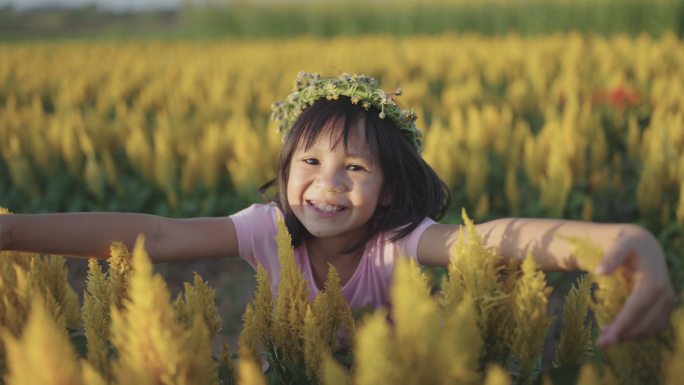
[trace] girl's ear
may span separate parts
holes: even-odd
[[[380,194],[378,203],[380,207],[387,207],[391,204],[392,200],[392,194],[391,190],[387,187],[383,187]]]

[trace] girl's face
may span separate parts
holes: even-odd
[[[352,243],[366,230],[369,221],[375,211],[378,204],[386,204],[389,198],[388,194],[381,195],[384,180],[382,172],[377,162],[372,163],[370,150],[365,142],[365,126],[360,121],[350,134],[346,155],[342,138],[337,139],[344,123],[338,118],[332,129],[333,135],[324,129],[310,149],[305,149],[301,144],[292,157],[287,185],[287,200],[293,212],[310,234],[317,238],[348,237]]]

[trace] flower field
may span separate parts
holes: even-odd
[[[684,45],[675,37],[602,38],[570,34],[536,38],[456,36],[400,38],[381,37],[263,41],[29,43],[0,45],[0,195],[4,206],[18,212],[98,210],[139,211],[175,216],[226,215],[257,199],[254,189],[274,176],[280,139],[269,119],[271,103],[286,96],[298,71],[329,73],[358,72],[377,77],[386,89],[403,88],[400,103],[418,111],[418,126],[424,129],[424,157],[454,190],[453,207],[466,207],[477,221],[509,215],[542,216],[640,223],[658,235],[678,272],[684,264],[684,100],[681,96],[684,79]]]
[[[68,286],[63,258],[0,251],[2,339],[0,345],[0,364],[5,384],[83,384],[322,384],[326,385],[395,383],[404,384],[531,384],[542,379],[548,384],[676,384],[682,374],[684,315],[680,307],[673,318],[674,328],[657,336],[621,343],[600,352],[595,345],[594,331],[616,316],[632,285],[623,272],[606,277],[583,276],[568,293],[562,319],[563,331],[556,347],[554,369],[540,374],[537,363],[552,317],[546,314],[550,289],[530,256],[523,262],[501,267],[492,249],[485,249],[470,220],[463,214],[467,235],[455,245],[447,277],[439,294],[431,295],[428,280],[415,264],[403,260],[397,266],[392,290],[393,306],[389,315],[385,309],[354,317],[341,293],[338,275],[331,267],[323,291],[309,301],[307,283],[296,265],[284,221],[278,220],[278,257],[282,270],[276,298],[272,294],[268,275],[260,266],[257,272],[257,291],[244,314],[237,358],[224,343],[220,356],[212,357],[211,343],[222,326],[214,302],[214,292],[198,274],[172,302],[162,277],[154,273],[140,236],[132,253],[119,243],[113,243],[106,273],[95,259],[90,260],[84,302],[80,310],[75,292]],[[602,250],[579,240],[568,240],[575,243],[577,256],[590,264],[599,261]],[[588,320],[590,308],[595,315],[595,323]]]
[[[464,207],[479,221],[504,216],[541,216],[642,224],[656,235],[666,251],[675,287],[681,291],[684,273],[684,44],[673,35],[600,37],[575,34],[556,34],[543,37],[452,35],[421,37],[303,38],[275,41],[219,40],[215,41],[14,43],[0,45],[0,204],[15,212],[99,210],[135,211],[174,216],[227,215],[256,200],[255,188],[274,176],[280,138],[269,118],[271,103],[287,95],[297,72],[362,73],[376,77],[386,89],[402,88],[401,105],[416,109],[424,136],[424,157],[453,189],[452,207]],[[384,320],[388,314],[376,313],[354,321],[340,299],[334,274],[320,299],[308,302],[295,268],[284,282],[292,298],[267,296],[268,278],[259,272],[254,302],[245,313],[239,360],[226,353],[212,359],[210,345],[221,323],[213,305],[214,293],[199,276],[174,303],[159,276],[153,276],[141,246],[131,253],[115,247],[106,273],[92,262],[82,310],[65,281],[64,265],[58,258],[1,255],[0,322],[4,327],[1,357],[7,383],[315,383],[326,384],[429,383],[508,384],[547,380],[555,384],[594,383],[642,384],[647,382],[672,384],[683,375],[672,362],[682,361],[682,313],[678,312],[675,331],[601,351],[593,349],[594,329],[612,319],[631,284],[622,277],[582,279],[566,300],[562,324],[566,336],[558,340],[557,367],[540,376],[538,359],[550,319],[543,311],[550,290],[530,261],[501,270],[495,265],[496,256],[475,241],[454,249],[462,266],[451,266],[439,292],[433,295],[416,266],[399,266],[394,288],[393,329]],[[577,240],[585,258],[598,258],[601,252]],[[352,353],[336,345],[338,333],[346,335]],[[592,309],[597,324],[585,326],[586,309]],[[270,363],[270,370],[262,378],[257,359]],[[49,337],[54,349],[37,349]],[[454,208],[447,221],[460,220]],[[287,247],[279,252],[286,266]]]

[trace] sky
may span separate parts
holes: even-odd
[[[77,7],[95,5],[97,8],[115,11],[128,11],[158,9],[174,9],[179,6],[182,0],[0,0],[0,8],[9,7],[18,11],[23,11],[43,7],[52,7],[56,6],[65,7]]]

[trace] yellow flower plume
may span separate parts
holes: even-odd
[[[552,321],[551,317],[547,316],[548,297],[552,289],[547,286],[543,272],[539,271],[532,256],[528,255],[522,265],[522,275],[517,284],[513,301],[514,310],[512,314],[515,322],[515,328],[513,334],[512,352],[520,367],[520,373],[523,383],[531,383],[534,363],[541,352],[548,329]]]
[[[179,294],[175,304],[177,317],[180,323],[184,325],[186,329],[191,329],[196,316],[199,315],[208,328],[211,340],[217,336],[221,328],[221,319],[218,313],[215,302],[215,290],[208,285],[196,271],[193,277],[193,283],[184,282],[184,293]]]
[[[86,280],[86,290],[84,293],[84,299],[82,311],[83,324],[88,347],[87,358],[91,365],[105,378],[111,379],[111,368],[108,350],[111,319],[109,312],[110,310],[110,301],[111,297],[109,284],[97,260],[91,258],[88,263],[88,274]]]
[[[8,331],[3,332],[3,340],[6,346],[8,368],[8,372],[5,378],[5,384],[12,385],[40,384],[45,385],[71,384],[76,385],[83,384],[81,373],[76,354],[63,327],[57,325],[52,317],[46,309],[41,298],[35,296],[31,304],[31,311],[25,328],[20,338],[15,338]]]
[[[556,351],[556,357],[554,365],[560,367],[568,365],[581,364],[586,357],[588,351],[591,338],[591,331],[590,327],[585,327],[585,322],[587,318],[591,299],[591,288],[592,280],[589,275],[583,275],[572,287],[565,299],[562,321],[563,328]]]
[[[112,304],[112,343],[117,350],[118,360],[114,365],[114,376],[117,382],[123,384],[191,384],[198,380],[197,376],[202,373],[200,380],[210,384],[217,381],[210,355],[209,333],[205,322],[197,316],[188,332],[178,323],[164,280],[157,274],[153,274],[152,266],[144,247],[144,238],[141,234],[136,242],[132,256],[132,271],[128,283],[128,299],[124,300],[122,311]]]

